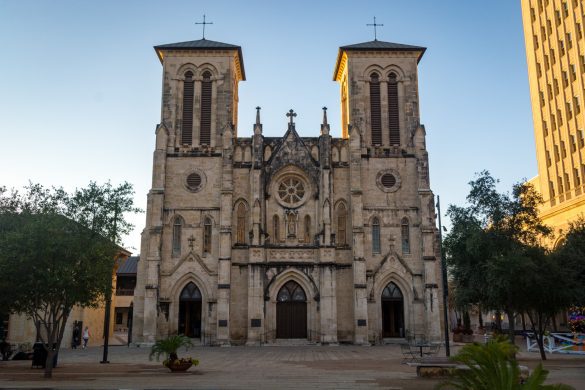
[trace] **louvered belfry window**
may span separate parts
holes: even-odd
[[[193,118],[193,110],[194,88],[193,72],[189,71],[184,74],[185,76],[183,94],[183,107],[182,118],[181,139],[181,143],[183,144],[192,145]]]
[[[371,129],[372,145],[382,145],[381,114],[380,89],[379,75],[377,73],[373,73],[370,77],[370,101],[371,123]]]
[[[201,86],[201,105],[200,128],[200,145],[210,145],[211,133],[211,117],[212,95],[212,90],[211,73],[207,71],[203,73],[203,78]]]
[[[399,113],[398,90],[397,77],[395,73],[390,73],[388,83],[388,101],[389,123],[390,146],[400,145]]]

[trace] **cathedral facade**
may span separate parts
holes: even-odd
[[[333,78],[340,85],[342,138],[332,138],[324,107],[320,134],[313,137],[300,137],[295,126],[295,112],[288,111],[283,137],[264,137],[259,107],[251,137],[237,138],[238,83],[246,79],[241,47],[203,39],[154,47],[163,67],[161,123],[157,126],[151,190],[148,195],[146,225],[142,234],[141,251],[134,299],[133,342],[149,343],[172,334],[184,334],[206,345],[248,344],[254,345],[292,338],[323,344],[345,342],[360,344],[379,343],[411,334],[425,334],[429,340],[441,339],[441,266],[434,200],[430,187],[424,127],[420,124],[417,67],[425,48],[375,40],[339,48]]]

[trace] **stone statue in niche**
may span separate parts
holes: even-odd
[[[298,214],[298,211],[294,210],[286,210],[285,213],[286,220],[287,234],[287,238],[296,238]]]

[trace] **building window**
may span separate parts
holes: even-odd
[[[585,134],[584,130],[580,130],[578,131],[579,137],[579,147],[582,148],[585,146]]]
[[[558,145],[554,145],[554,152],[555,162],[558,162],[560,159],[559,150]]]
[[[552,181],[549,181],[549,186],[550,198],[553,199],[556,197],[554,186]]]
[[[203,73],[203,79],[201,85],[201,105],[200,128],[200,145],[210,145],[211,137],[211,117],[212,95],[212,90],[211,73],[207,71]]]
[[[536,64],[537,73],[537,77],[542,77],[542,72],[541,65],[538,61]]]
[[[123,313],[121,312],[116,312],[116,325],[122,325],[123,323]]]
[[[379,220],[376,216],[373,220],[372,225],[372,252],[375,253],[381,253],[380,234],[380,224]]]
[[[575,187],[579,187],[581,184],[581,182],[579,174],[579,170],[576,168],[574,168],[574,177]]]
[[[336,240],[338,245],[342,246],[347,245],[347,212],[345,204],[340,203],[337,209],[337,234]]]
[[[172,236],[172,256],[175,257],[180,256],[181,252],[182,230],[183,224],[183,219],[179,216],[174,219],[173,225]]]
[[[409,226],[409,222],[407,218],[403,218],[401,224],[401,233],[402,249],[402,253],[405,254],[410,254],[410,237]]]
[[[562,178],[559,176],[557,177],[557,181],[559,192],[559,194],[563,194],[565,192],[564,189]]]
[[[557,79],[555,78],[554,77],[553,82],[555,94],[559,94],[560,89],[559,88],[559,84]]]
[[[237,221],[236,226],[236,244],[246,244],[245,232],[246,234],[247,216],[247,212],[246,207],[243,203],[239,203],[237,207],[236,214]]]
[[[576,142],[575,137],[574,135],[570,135],[571,147],[571,152],[573,153],[577,150],[577,146]]]
[[[566,34],[567,48],[570,49],[571,49],[573,45],[572,41],[572,37],[570,32]]]
[[[576,67],[574,64],[570,64],[569,66],[571,78],[571,81],[573,81],[575,80],[577,76]]]
[[[537,35],[534,35],[533,38],[534,45],[535,49],[539,49],[539,44]]]
[[[566,52],[565,49],[564,42],[561,40],[560,39],[558,43],[559,45],[559,50],[560,56],[564,56]]]
[[[212,223],[210,219],[211,218],[205,218],[204,226],[203,243],[203,252],[207,253],[211,253],[212,233]]]
[[[575,112],[577,114],[579,114],[581,112],[581,108],[578,95],[577,97],[576,95],[573,99],[574,100]]]
[[[547,167],[549,167],[553,164],[552,163],[550,156],[550,152],[548,150],[544,153],[546,153],[546,161]]]
[[[399,113],[398,88],[397,77],[395,73],[390,73],[388,81],[388,102],[389,124],[389,130],[390,146],[396,146],[400,145]]]
[[[181,143],[185,145],[192,145],[193,115],[194,87],[193,72],[187,71],[184,76],[185,77],[183,87],[183,106],[182,115],[181,138]]]
[[[562,71],[562,75],[563,87],[567,87],[569,83],[568,75],[566,71]]]
[[[304,219],[304,242],[308,244],[311,244],[312,240],[311,239],[311,219],[309,215],[306,215]]]
[[[376,72],[373,72],[370,77],[370,105],[371,125],[371,129],[372,145],[382,145],[381,114],[380,86],[379,76]]]
[[[544,106],[545,105],[545,101],[544,94],[542,91],[539,91],[540,102],[541,106]]]
[[[280,242],[280,226],[279,219],[278,215],[274,215],[273,218],[272,224],[273,236],[273,242],[276,243]]]
[[[547,135],[548,137],[548,125],[546,121],[543,121],[543,130],[545,138]]]

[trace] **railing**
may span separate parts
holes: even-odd
[[[579,335],[575,336],[570,333],[552,333],[549,335],[543,337],[543,345],[545,352],[554,353],[576,354],[585,355],[585,335]],[[535,333],[526,333],[527,351],[532,352],[538,352],[539,349]]]

